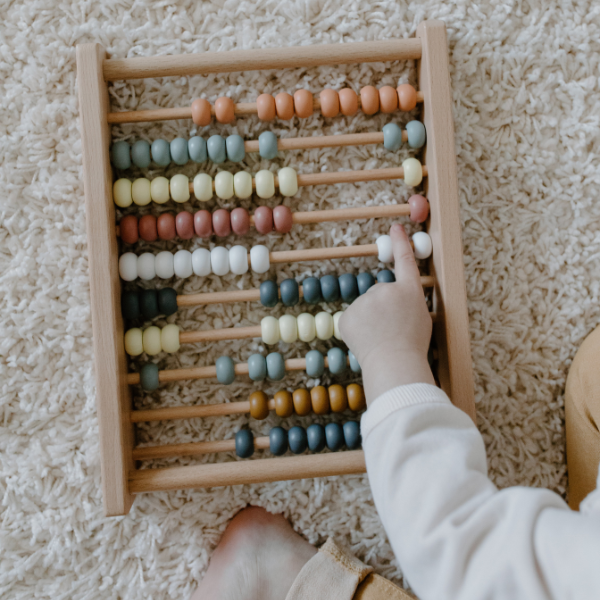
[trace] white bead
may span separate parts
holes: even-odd
[[[251,267],[253,272],[260,273],[264,273],[268,271],[270,267],[270,255],[269,251],[267,247],[263,245],[257,245],[252,247],[250,252],[251,260]]]
[[[230,271],[234,274],[245,274],[249,269],[247,249],[240,245],[235,245],[229,251],[229,265]]]
[[[119,259],[119,273],[121,278],[125,281],[133,281],[138,278],[137,265],[137,256],[131,252],[127,252],[122,255]]]
[[[211,254],[209,250],[205,248],[197,248],[192,254],[192,266],[194,274],[200,276],[208,276],[211,272]]]
[[[339,311],[335,313],[334,313],[333,317],[334,333],[334,337],[338,340],[343,341],[343,340],[339,327],[339,321],[342,315],[343,315],[343,311]]]
[[[217,196],[222,199],[229,199],[233,197],[234,191],[234,179],[233,174],[227,171],[219,171],[215,177],[215,192]]]
[[[161,333],[161,346],[163,351],[169,353],[173,353],[178,351],[180,347],[179,328],[176,324],[169,324],[162,328]]]
[[[294,196],[298,191],[297,173],[292,167],[284,167],[278,171],[278,181],[280,193],[284,196]]]
[[[306,342],[310,342],[314,340],[316,336],[315,317],[308,313],[301,313],[297,318],[297,324],[298,336],[300,340]]]
[[[137,263],[137,267],[138,277],[143,280],[148,280],[152,279],[156,276],[155,265],[155,256],[152,254],[147,252],[142,254],[138,257]]]
[[[378,249],[378,260],[384,263],[389,263],[393,261],[393,249],[391,237],[388,235],[382,235],[377,238],[376,242]]]
[[[249,198],[252,194],[252,178],[250,173],[246,171],[239,171],[234,175],[234,179],[233,184],[236,197],[243,199]]]
[[[281,340],[286,343],[291,343],[295,342],[298,338],[298,334],[297,321],[296,317],[292,315],[284,315],[279,318],[279,328]]]
[[[317,338],[321,340],[327,340],[332,338],[334,334],[334,326],[333,317],[330,313],[322,311],[318,313],[315,317],[315,325]]]
[[[415,258],[419,259],[423,259],[427,258],[431,256],[432,250],[432,241],[430,237],[426,232],[420,231],[413,234],[412,238],[414,249]]]
[[[279,323],[277,319],[271,316],[266,316],[261,321],[261,335],[263,343],[270,345],[278,343],[280,339]]]
[[[212,198],[213,194],[212,177],[206,173],[202,173],[195,176],[193,181],[194,195],[198,200],[204,202],[208,201]]]
[[[187,278],[191,276],[193,272],[192,263],[192,256],[190,252],[186,250],[180,250],[175,253],[174,258],[174,272],[177,277],[183,278]]]
[[[131,181],[125,178],[120,178],[113,185],[113,198],[114,202],[118,207],[125,208],[132,204],[132,185]]]
[[[131,356],[138,356],[143,353],[143,343],[142,330],[138,328],[132,328],[125,333],[124,340],[125,349],[127,354]]]
[[[187,176],[182,174],[177,174],[170,179],[170,195],[173,200],[178,203],[184,203],[190,199],[189,180]]]
[[[174,258],[172,253],[168,251],[162,251],[157,254],[155,258],[155,268],[157,277],[164,279],[168,279],[174,276]]]
[[[421,183],[423,175],[422,174],[422,166],[420,162],[415,158],[412,157],[405,160],[402,164],[404,171],[404,180],[406,184],[413,187],[417,186]]]
[[[267,170],[261,170],[255,174],[255,178],[256,192],[259,197],[265,199],[273,197],[275,193],[274,177],[273,173]]]
[[[229,253],[226,248],[221,246],[217,246],[211,250],[211,268],[213,273],[219,276],[226,275],[229,271]]]

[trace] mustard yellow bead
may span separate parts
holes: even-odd
[[[341,333],[339,327],[339,321],[342,315],[343,315],[343,311],[337,311],[339,312],[334,313],[333,317],[334,333],[334,337],[338,340],[343,341]]]
[[[163,176],[152,179],[150,187],[151,197],[154,202],[160,204],[166,203],[170,199],[169,184],[169,180]]]
[[[170,191],[171,197],[174,201],[179,203],[183,203],[189,200],[190,196],[189,185],[189,181],[188,177],[182,174],[177,174],[171,178],[170,183]]]
[[[200,173],[194,177],[193,184],[194,192],[194,196],[200,201],[205,202],[211,200],[213,195],[213,188],[212,177],[205,173]]]
[[[246,171],[239,171],[234,175],[233,182],[234,190],[236,198],[244,199],[249,198],[252,194],[252,178],[250,173]]]
[[[323,311],[318,313],[315,317],[315,321],[316,335],[318,339],[323,340],[327,340],[333,337],[334,329],[333,316],[329,313]]]
[[[261,334],[262,340],[266,345],[271,345],[278,343],[280,339],[279,323],[277,319],[272,316],[266,316],[261,321]]]
[[[227,171],[219,171],[215,177],[215,192],[217,196],[222,199],[229,199],[233,197],[234,193],[234,179],[233,174]]]
[[[297,320],[295,316],[291,315],[284,315],[279,318],[279,328],[281,340],[286,343],[291,343],[295,342],[298,338]]]
[[[132,328],[125,333],[124,342],[126,353],[131,356],[138,356],[143,353],[143,349],[142,330],[138,328]]]
[[[256,173],[255,178],[256,192],[259,197],[265,199],[273,197],[275,193],[274,177],[273,173],[267,170],[262,170]]]
[[[316,335],[315,317],[308,313],[301,313],[297,318],[297,322],[298,336],[300,340],[306,342],[310,342],[314,340]]]
[[[423,176],[421,163],[415,158],[407,158],[402,164],[404,171],[404,180],[407,185],[414,187],[418,186],[421,182]]]
[[[133,182],[132,187],[132,198],[134,203],[139,206],[144,206],[148,205],[151,201],[151,185],[149,180],[145,178],[138,178]]]
[[[132,184],[130,180],[123,178],[116,180],[113,186],[113,196],[114,202],[118,207],[123,208],[129,207],[132,203]]]
[[[163,351],[169,353],[174,353],[178,351],[180,347],[180,340],[179,336],[180,334],[179,327],[174,324],[169,324],[162,328],[161,333],[161,346]]]
[[[278,171],[278,181],[280,193],[284,196],[294,196],[298,191],[297,173],[292,167],[284,167]]]
[[[143,348],[145,353],[152,356],[157,354],[161,352],[162,348],[161,341],[161,330],[156,326],[151,326],[143,331]]]

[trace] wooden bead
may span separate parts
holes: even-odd
[[[421,195],[415,194],[408,199],[408,203],[411,209],[410,216],[410,220],[417,223],[423,223],[427,219],[429,212],[429,204],[426,198]],[[140,232],[141,235],[141,229]]]
[[[292,415],[294,411],[294,406],[292,394],[286,390],[281,390],[275,394],[274,399],[275,407],[275,411],[278,416],[282,418],[286,418]]]
[[[189,180],[187,176],[183,174],[177,174],[170,178],[170,195],[173,200],[178,203],[184,203],[190,199]]]
[[[126,208],[132,204],[132,181],[122,178],[114,182],[113,186],[113,198],[116,205],[121,208]]]
[[[357,412],[366,409],[366,401],[363,388],[357,384],[350,384],[347,388],[347,399],[350,410]]]
[[[298,187],[297,172],[292,167],[284,167],[278,171],[278,178],[279,190],[282,195],[287,197],[295,195],[298,191]]]
[[[151,182],[151,198],[155,203],[162,204],[166,202],[170,199],[169,182],[167,178],[161,176],[161,177],[154,178]]]
[[[193,182],[194,195],[198,200],[203,202],[207,201],[211,199],[213,195],[213,181],[211,176],[205,173],[200,173],[195,176]]]
[[[190,239],[194,237],[194,219],[191,213],[187,211],[183,211],[178,213],[175,220],[176,229],[178,237],[182,239]]]
[[[138,221],[136,215],[127,215],[121,219],[120,224],[120,236],[123,241],[128,244],[133,244],[137,242],[139,238],[138,227]]]
[[[161,339],[161,330],[156,326],[152,326],[144,330],[142,338],[144,352],[150,356],[158,355],[162,350]]]
[[[271,94],[263,94],[259,95],[256,101],[258,118],[262,121],[271,121],[275,118],[276,114],[276,107],[275,100]]]
[[[357,113],[358,109],[358,98],[357,94],[351,88],[346,88],[339,91],[338,95],[340,106],[341,113],[345,116],[352,116]]]
[[[281,92],[275,96],[276,111],[278,118],[285,120],[293,119],[294,113],[294,98],[289,94],[285,92]]]
[[[139,206],[145,206],[151,203],[151,186],[150,181],[146,178],[139,178],[134,180],[132,184],[132,199],[135,204]]]
[[[310,393],[311,397],[311,401],[313,412],[318,415],[322,415],[329,414],[330,410],[329,396],[325,387],[323,386],[317,386],[312,388]]]
[[[410,157],[403,161],[402,166],[404,170],[404,181],[408,186],[415,187],[421,183],[423,176],[422,166],[420,162],[414,157]]]
[[[397,92],[393,87],[389,86],[385,86],[379,89],[379,95],[380,109],[382,113],[391,113],[397,110],[398,106],[398,96]]]
[[[215,114],[216,118],[219,123],[228,124],[234,121],[235,117],[234,110],[234,103],[232,99],[227,97],[219,97],[215,102]]]
[[[195,125],[200,126],[205,126],[210,124],[211,120],[211,108],[210,104],[207,100],[203,99],[195,99],[191,105],[192,119]]]
[[[180,334],[178,326],[174,324],[169,324],[162,328],[161,333],[161,345],[164,352],[170,353],[174,353],[179,351],[180,345],[180,340],[179,336]]]
[[[288,233],[291,231],[293,223],[293,218],[292,213],[288,206],[280,205],[273,209],[272,213],[275,230],[279,233]]]
[[[132,328],[125,333],[124,342],[126,353],[131,356],[140,356],[143,352],[143,334],[141,329],[137,328]]]
[[[221,208],[215,211],[212,215],[212,226],[215,234],[220,237],[225,237],[231,233],[231,223],[229,211],[225,209]]]
[[[416,106],[417,102],[417,95],[416,91],[412,85],[406,83],[398,86],[397,88],[398,102],[400,110],[405,111],[409,111],[413,110]]]
[[[176,236],[176,227],[175,218],[172,213],[163,213],[158,217],[157,222],[157,231],[158,235],[161,240],[173,240]]]
[[[279,320],[272,316],[265,316],[261,321],[261,336],[263,343],[269,345],[273,345],[279,342],[281,338],[280,339]]]
[[[269,415],[268,400],[266,394],[262,391],[256,391],[250,395],[249,401],[250,403],[250,413],[253,418],[259,420],[263,420]]]
[[[313,97],[312,93],[307,90],[302,89],[298,90],[294,94],[294,109],[297,116],[301,118],[307,118],[313,115]]]
[[[262,234],[267,234],[272,232],[274,223],[273,222],[273,212],[271,208],[266,206],[261,206],[256,209],[254,213],[254,224],[257,231]]]
[[[330,405],[331,410],[336,413],[345,411],[348,407],[347,395],[344,387],[338,384],[333,385],[329,386],[328,390]]]
[[[234,196],[234,178],[232,173],[227,171],[219,171],[216,175],[214,179],[215,187],[215,193],[219,198],[227,200]]]
[[[301,416],[305,416],[311,413],[312,409],[311,397],[309,392],[305,389],[298,389],[293,392],[292,398],[293,398],[294,409],[297,415]]]
[[[254,178],[255,182],[256,193],[260,198],[265,199],[271,198],[275,193],[274,174],[268,170],[264,169],[257,172]]]
[[[197,211],[194,216],[194,228],[195,232],[198,237],[207,238],[211,236],[213,232],[212,225],[212,216],[210,212],[203,209],[204,210]]]
[[[373,115],[379,111],[379,94],[377,89],[373,86],[366,86],[361,89],[360,93],[362,109],[365,115]]]
[[[145,215],[140,218],[138,227],[139,231],[139,235],[141,239],[147,242],[152,242],[156,241],[158,237],[157,228],[157,220],[156,216],[152,215]]]
[[[326,89],[320,92],[320,96],[321,112],[324,118],[333,118],[338,116],[340,109],[340,102],[338,94],[335,90],[330,89]]]
[[[249,198],[252,194],[253,189],[252,184],[252,177],[250,173],[246,171],[238,171],[233,177],[233,183],[234,193],[237,198],[244,199]]]
[[[245,235],[249,231],[250,225],[250,220],[248,212],[245,208],[241,207],[237,207],[233,209],[230,215],[231,228],[236,235]]]

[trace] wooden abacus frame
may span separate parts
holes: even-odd
[[[357,451],[139,470],[133,460],[134,442],[131,393],[127,382],[128,366],[123,342],[124,328],[121,312],[117,238],[115,234],[115,210],[112,197],[112,174],[109,155],[110,137],[108,82],[114,80],[191,75],[212,73],[416,59],[418,63],[419,90],[423,95],[422,117],[427,130],[427,144],[422,161],[429,169],[425,187],[430,204],[429,233],[434,244],[429,273],[435,277],[433,309],[436,315],[434,334],[438,346],[438,380],[455,404],[474,418],[475,408],[462,249],[446,29],[442,22],[426,21],[419,25],[415,38],[381,41],[124,59],[107,59],[105,49],[99,44],[77,45],[77,71],[79,91],[84,183],[86,203],[93,336],[104,506],[107,515],[123,515],[129,511],[136,493],[197,487],[206,487],[358,473],[365,472],[364,453]]]

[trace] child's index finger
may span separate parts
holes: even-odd
[[[404,228],[401,224],[397,223],[391,226],[390,234],[395,264],[395,276],[397,281],[404,281],[419,278],[419,271],[415,260],[412,246]]]

